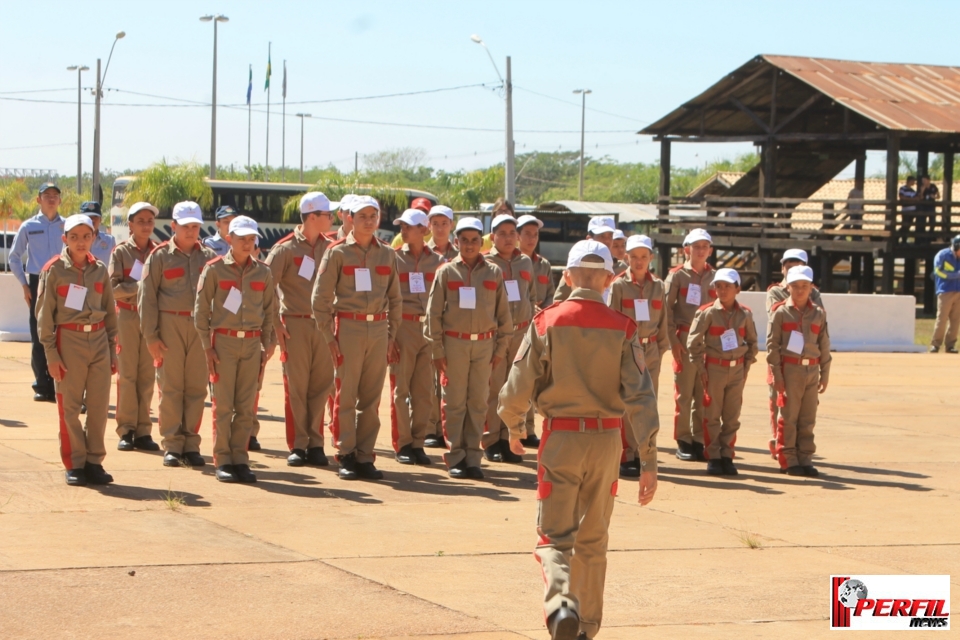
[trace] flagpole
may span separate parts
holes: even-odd
[[[264,177],[265,181],[269,181],[269,127],[270,105],[270,77],[272,73],[271,65],[270,61],[271,57],[271,49],[272,43],[268,42],[268,59],[267,82],[267,106],[266,129],[266,146],[265,169]]]
[[[248,110],[248,155],[247,168],[248,180],[251,176],[251,134],[252,112],[250,95],[250,91],[248,87],[248,96],[247,100]],[[251,78],[250,82],[252,83],[252,64],[250,64],[250,70]]]
[[[283,99],[282,116],[282,151],[281,174],[281,179],[285,182],[285,113],[286,91],[286,59],[283,62],[283,69],[284,73],[283,78],[282,95]]]

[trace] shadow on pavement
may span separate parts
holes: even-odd
[[[11,428],[26,428],[28,425],[25,423],[20,421],[14,420],[0,419],[0,426]]]
[[[164,501],[170,496],[175,496],[181,499],[186,506],[195,507],[207,507],[212,505],[200,495],[187,492],[123,485],[114,483],[109,485],[90,485],[88,486],[106,496],[136,501]]]

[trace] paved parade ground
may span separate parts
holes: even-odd
[[[335,468],[287,468],[281,378],[277,359],[270,362],[260,403],[263,451],[251,454],[257,485],[219,484],[209,463],[203,470],[162,468],[160,454],[118,452],[110,420],[105,467],[117,480],[111,487],[66,487],[58,452],[56,405],[32,402],[29,344],[1,343],[0,361],[0,638],[454,638],[464,640],[547,637],[541,610],[542,577],[532,554],[536,538],[535,464],[532,452],[522,465],[484,465],[485,481],[451,481],[434,449],[432,467],[403,467],[392,460],[387,395],[382,402],[378,465],[387,475],[382,483],[340,481]],[[621,480],[611,531],[604,625],[598,637],[611,640],[650,637],[719,638],[809,638],[829,635],[829,574],[951,574],[955,594],[960,583],[960,397],[957,384],[960,358],[954,355],[837,353],[816,429],[818,479],[781,476],[767,450],[766,386],[759,366],[748,379],[737,451],[739,478],[706,477],[703,463],[683,463],[673,458],[671,363],[665,362],[661,381],[660,486],[652,505],[638,506],[636,481]],[[210,410],[204,416],[201,451],[210,461]]]

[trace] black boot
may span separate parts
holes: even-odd
[[[307,464],[314,466],[323,467],[329,466],[329,462],[327,456],[325,455],[323,447],[314,447],[306,449],[307,460]]]
[[[723,475],[734,476],[738,475],[738,471],[736,467],[733,462],[732,458],[726,457],[721,457],[721,462],[723,470]]]
[[[137,450],[148,451],[159,451],[160,449],[159,445],[152,439],[151,435],[140,436],[133,439],[133,445]]]
[[[724,475],[724,470],[723,466],[722,461],[717,459],[707,461],[706,473],[709,475],[718,476]]]
[[[695,457],[691,443],[683,441],[677,441],[677,447],[676,456],[679,460],[686,461],[694,461]]]
[[[357,464],[355,454],[353,453],[339,457],[340,468],[338,474],[341,480],[358,480],[358,475],[356,469]]]
[[[306,451],[302,449],[293,449],[287,459],[287,466],[300,467],[305,466],[307,459]]]
[[[576,640],[579,633],[580,622],[578,614],[573,610],[568,607],[565,601],[558,610],[551,614],[547,621],[548,629],[551,635],[551,640]]]
[[[105,471],[102,465],[96,464],[86,463],[84,467],[87,483],[97,485],[104,485],[112,483],[115,479],[110,474]]]
[[[626,478],[638,478],[640,475],[640,466],[639,462],[636,458],[630,461],[620,464],[619,476]]]
[[[400,448],[395,457],[400,464],[409,465],[416,465],[416,459],[413,450],[412,444],[407,444]]]
[[[132,451],[135,449],[134,440],[134,436],[132,432],[128,432],[120,437],[117,447],[118,451]]]
[[[695,441],[691,444],[693,456],[696,461],[706,462],[707,460],[706,456],[704,452],[704,444]]]
[[[257,439],[256,436],[251,436],[248,442],[248,451],[259,451],[263,448]]]
[[[504,460],[501,447],[503,441],[497,441],[497,442],[484,449],[484,457],[491,462],[503,462]]]

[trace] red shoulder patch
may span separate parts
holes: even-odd
[[[224,256],[218,256],[206,262],[207,265],[210,265],[222,260]]]
[[[346,237],[335,240],[335,241],[332,242],[330,246],[329,245],[328,250],[333,248],[334,247],[342,244],[346,242]]]
[[[48,260],[47,263],[42,267],[42,271],[48,271],[51,266],[56,262],[61,259],[61,255],[57,255]]]
[[[169,244],[169,240],[167,240],[159,243],[151,249],[150,254],[151,255],[157,251],[161,248],[166,246]]]
[[[623,331],[628,339],[632,337],[636,330],[636,322],[627,316],[610,308],[601,302],[578,299],[572,300],[568,300],[552,305],[535,316],[534,320],[537,326],[538,335],[544,335],[547,329],[554,326],[575,326],[583,328],[617,330]]]
[[[669,273],[675,273],[679,271],[683,268],[683,265],[679,265],[669,270]]]
[[[785,305],[788,299],[777,302],[773,305],[772,305],[771,309],[771,313],[780,307]]]
[[[291,240],[296,237],[295,236],[295,232],[290,232],[290,233],[278,240],[275,244],[280,244]]]
[[[713,303],[708,303],[703,305],[698,308],[698,311],[702,311],[708,309],[713,306]]]
[[[778,282],[774,282],[776,283],[771,283],[766,290],[769,291],[773,289],[782,285],[782,283]]]

